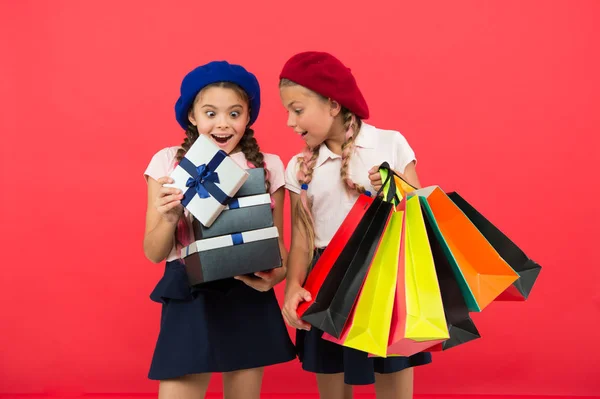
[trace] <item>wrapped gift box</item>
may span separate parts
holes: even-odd
[[[278,231],[276,227],[268,228],[199,240],[181,250],[181,257],[184,262],[190,285],[194,285],[262,271],[269,270],[283,266],[279,248]]]
[[[200,135],[181,161],[170,175],[175,182],[166,186],[179,188],[185,193],[182,203],[199,222],[206,227],[210,227],[232,198],[239,190],[249,177],[249,173],[238,165],[223,151],[205,135]]]
[[[194,224],[194,234],[196,239],[203,239],[243,232],[266,228],[273,226],[273,220],[271,206],[271,198],[269,194],[261,194],[245,197],[233,198],[225,208],[211,227],[205,227],[198,223]]]
[[[256,168],[252,169],[247,169],[248,177],[245,182],[235,195],[237,197],[242,197],[262,194],[266,194],[265,177],[265,173],[263,168]]]

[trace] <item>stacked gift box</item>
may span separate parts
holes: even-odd
[[[282,267],[277,228],[273,222],[270,194],[266,192],[264,169],[260,168],[245,170],[238,165],[205,136],[200,135],[171,175],[174,180],[173,186],[181,189],[185,192],[183,204],[195,218],[194,229],[195,242],[181,249],[180,253],[185,266],[190,284],[194,285]]]

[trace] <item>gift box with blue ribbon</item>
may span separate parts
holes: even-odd
[[[196,223],[194,225],[194,235],[196,239],[204,239],[241,232],[250,231],[274,226],[271,207],[271,196],[268,194],[261,194],[244,197],[234,197],[219,216],[212,226],[208,228]]]
[[[273,226],[273,221],[271,205],[271,196],[267,193],[265,183],[265,176],[263,167],[254,169],[248,169],[249,176],[234,198],[232,198],[217,219],[210,227],[206,227],[199,223],[193,223],[195,239],[202,239],[241,232],[265,228]]]
[[[246,181],[249,175],[247,171],[234,162],[230,157],[208,138],[204,135],[200,135],[181,161],[170,175],[175,182],[166,186],[179,188],[184,192],[183,205],[204,227],[210,227]]]
[[[276,226],[267,228],[199,240],[182,249],[180,254],[186,269],[190,285],[197,285],[203,283],[274,269],[283,266],[279,248],[278,231]]]

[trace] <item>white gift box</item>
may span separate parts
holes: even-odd
[[[248,178],[248,172],[237,164],[222,150],[205,135],[200,135],[170,176],[175,182],[166,186],[179,188],[185,193],[182,203],[196,219],[206,227],[210,227],[232,198]]]

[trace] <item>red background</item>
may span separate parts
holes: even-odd
[[[142,250],[146,189],[142,174],[153,153],[162,147],[180,144],[183,134],[174,120],[173,109],[182,75],[195,66],[219,58],[241,63],[257,74],[263,88],[263,108],[255,129],[264,151],[278,153],[286,163],[302,144],[285,125],[285,113],[278,96],[277,75],[285,60],[296,52],[311,49],[331,51],[351,67],[372,110],[371,124],[402,131],[418,154],[421,182],[459,191],[545,267],[528,303],[496,303],[473,317],[485,338],[434,357],[434,364],[417,370],[416,393],[494,393],[600,395],[598,325],[600,312],[598,248],[598,167],[593,159],[599,144],[599,1],[429,1],[329,2],[306,0],[301,2],[193,1],[20,1],[0,2],[0,97],[2,144],[1,242],[4,261],[0,286],[3,302],[0,320],[0,392],[154,392],[158,386],[145,378],[158,330],[159,306],[147,298],[163,269],[145,260]],[[267,369],[264,392],[315,392],[314,379],[295,362]],[[218,376],[210,389],[221,389]]]

